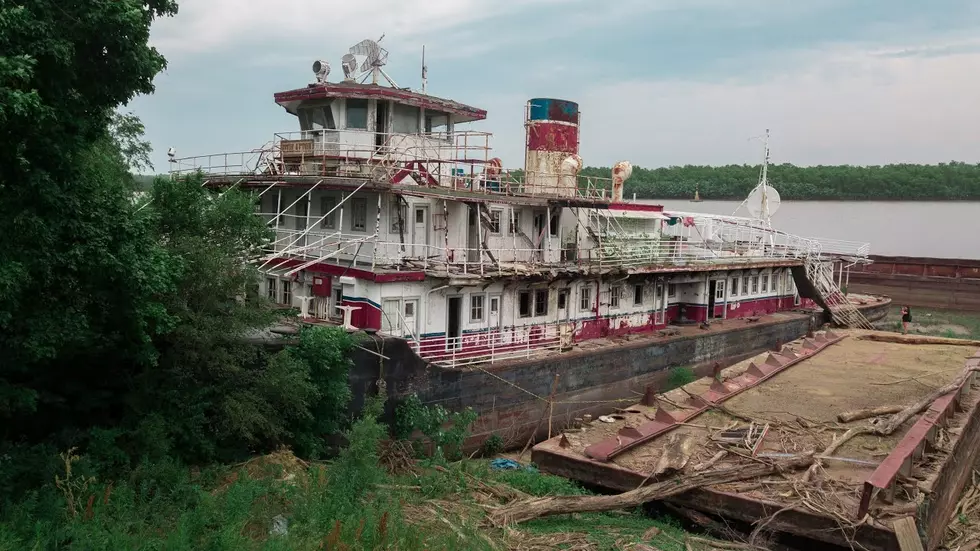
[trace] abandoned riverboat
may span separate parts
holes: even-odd
[[[627,379],[635,382],[673,363],[712,361],[748,353],[799,337],[811,324],[791,311],[815,307],[843,325],[868,327],[862,308],[885,309],[873,298],[863,307],[846,298],[837,286],[849,266],[868,260],[869,245],[794,236],[773,228],[769,219],[778,196],[763,176],[749,201],[749,217],[666,211],[662,206],[625,199],[624,186],[633,169],[627,161],[616,162],[607,179],[580,175],[578,104],[561,99],[535,98],[525,104],[526,150],[524,169],[509,172],[492,152],[489,133],[464,129],[465,124],[486,119],[485,110],[427,94],[396,86],[383,69],[387,53],[376,41],[364,40],[342,58],[343,80],[330,81],[328,62],[315,62],[316,83],[275,94],[275,102],[296,118],[299,130],[277,134],[262,148],[246,152],[171,159],[173,175],[203,171],[207,187],[255,190],[257,214],[266,219],[277,235],[260,261],[261,291],[276,303],[299,308],[305,322],[342,324],[406,344],[403,373],[388,364],[389,391],[414,391],[449,406],[486,408],[453,389],[443,371],[542,370],[538,361],[563,357],[589,371],[608,345],[648,335],[656,338],[637,346],[666,349],[665,339],[706,339],[729,330],[738,332],[737,342],[648,359],[625,359],[629,374],[597,374],[577,382],[566,380],[551,390],[556,395],[585,391]],[[541,372],[511,375],[508,384],[522,386]],[[488,376],[479,386],[488,394],[501,383]],[[364,356],[362,369],[377,372],[376,357]],[[508,400],[494,400],[491,410],[506,410]],[[673,335],[686,325],[702,333]],[[396,346],[381,354],[390,361]]]

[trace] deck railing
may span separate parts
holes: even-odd
[[[209,178],[233,179],[283,176],[304,177],[338,177],[365,178],[384,183],[431,186],[472,194],[553,197],[573,197],[592,200],[606,200],[611,197],[612,179],[603,177],[506,170],[496,165],[491,155],[490,134],[483,132],[458,132],[451,134],[385,134],[366,131],[345,130],[341,131],[310,131],[277,133],[269,144],[257,150],[182,158],[172,160],[170,174],[177,176],[200,172]]]
[[[430,337],[409,342],[421,358],[443,367],[456,368],[524,359],[542,358],[561,349],[562,331],[567,332],[566,338],[570,340],[570,325],[550,324],[496,328],[455,337]]]

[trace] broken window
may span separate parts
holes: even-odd
[[[500,221],[502,210],[490,210],[490,217],[489,230],[491,234],[500,234]]]
[[[530,291],[521,291],[519,294],[519,317],[524,318],[530,317],[532,309],[531,304],[531,295]]]
[[[549,291],[546,289],[535,291],[535,302],[534,307],[536,316],[543,316],[548,314],[548,305]]]

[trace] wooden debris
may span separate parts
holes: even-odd
[[[901,551],[925,551],[919,536],[914,517],[908,516],[893,521],[892,525]]]
[[[886,334],[874,333],[856,337],[860,340],[869,340],[877,342],[918,345],[946,345],[967,346],[976,347],[980,346],[980,340],[974,340],[938,337],[902,335],[898,334]]]
[[[846,423],[878,416],[898,413],[904,410],[904,406],[881,406],[879,407],[848,411],[841,413],[837,416],[840,422]]]
[[[749,479],[767,475],[801,469],[812,465],[815,460],[812,453],[781,461],[771,463],[760,461],[749,466],[742,465],[688,476],[680,475],[648,486],[644,486],[621,494],[594,496],[554,496],[517,501],[497,509],[490,513],[488,520],[495,526],[501,527],[513,523],[518,523],[549,515],[588,512],[600,512],[633,507],[652,501],[659,501],[698,488]]]
[[[696,472],[704,471],[712,467],[726,456],[729,453],[725,450],[723,450],[718,452],[711,458],[706,462],[701,463],[693,467],[693,470]]]
[[[652,474],[653,477],[659,477],[666,474],[682,470],[686,465],[692,454],[697,444],[696,439],[689,435],[681,434],[675,432],[670,434]]]

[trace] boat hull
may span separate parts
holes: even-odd
[[[388,421],[394,420],[396,402],[415,393],[424,404],[439,405],[454,411],[471,407],[479,414],[466,445],[467,450],[477,449],[487,439],[496,434],[508,449],[523,448],[528,441],[546,438],[585,414],[602,415],[636,402],[648,386],[659,390],[670,383],[672,367],[688,367],[700,376],[709,374],[717,363],[724,367],[796,339],[827,321],[821,312],[787,312],[769,315],[755,321],[736,319],[713,323],[710,328],[688,327],[679,335],[661,337],[658,333],[594,345],[544,358],[460,369],[443,368],[421,360],[404,340],[375,335],[361,344],[367,350],[356,350],[351,378],[354,395],[353,412],[359,411],[366,396],[375,393],[379,379],[383,379],[389,398],[386,414]],[[891,300],[883,300],[858,306],[871,322],[886,315]]]

